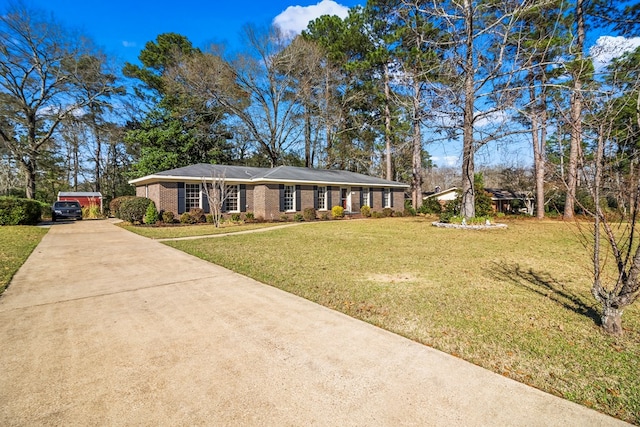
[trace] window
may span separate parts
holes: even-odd
[[[391,206],[391,189],[389,188],[384,188],[383,191],[383,208],[390,208]]]
[[[327,191],[327,187],[322,186],[324,187],[318,187],[317,190],[317,201],[318,201],[317,205],[319,210],[327,210],[327,197],[326,199]]]
[[[226,185],[225,188],[226,199],[225,200],[225,210],[228,212],[240,212],[239,199],[239,185]]]
[[[284,211],[295,211],[295,186],[284,185],[284,199],[283,201]]]
[[[362,206],[367,206],[371,207],[370,198],[370,189],[368,188],[363,188],[362,191]]]
[[[200,184],[185,184],[185,209],[187,212],[192,209],[196,208],[200,208]]]

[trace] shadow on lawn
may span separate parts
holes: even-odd
[[[564,285],[548,274],[540,271],[535,271],[531,268],[527,269],[523,269],[519,264],[513,264],[509,265],[494,263],[493,274],[500,274],[498,278],[502,280],[507,279],[515,285],[547,298],[563,307],[576,313],[587,317],[593,320],[596,324],[600,325],[600,313],[593,306],[586,304],[580,296],[567,290]]]

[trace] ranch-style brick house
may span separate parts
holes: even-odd
[[[292,215],[303,212],[305,208],[313,208],[320,213],[331,210],[334,205],[342,206],[346,213],[359,213],[362,206],[367,205],[374,211],[380,211],[384,208],[390,208],[396,211],[403,211],[405,192],[410,185],[347,171],[314,169],[299,167],[283,166],[268,168],[203,164],[197,164],[156,173],[129,181],[136,189],[136,195],[152,199],[159,211],[170,211],[177,215],[198,207],[209,213],[209,203],[203,188],[203,182],[211,183],[216,179],[224,178],[228,194],[222,210],[227,214],[252,212],[256,218],[271,220],[279,219],[284,215]]]

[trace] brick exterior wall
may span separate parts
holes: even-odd
[[[280,219],[282,215],[292,216],[296,213],[302,213],[306,207],[314,208],[315,194],[314,185],[305,185],[297,186],[300,191],[300,211],[284,213],[280,211],[280,186],[276,184],[259,184],[257,185],[246,185],[246,212],[253,212],[255,217],[269,221]],[[147,197],[154,201],[159,211],[171,211],[178,218],[178,182],[160,182],[136,187],[136,196]],[[327,191],[330,195],[331,203],[326,207],[329,213],[333,206],[341,205],[341,186],[327,186]],[[351,187],[351,213],[360,214],[360,200],[362,187]],[[404,191],[400,189],[393,189],[393,211],[400,211],[404,210]],[[378,188],[370,188],[370,195],[373,199],[372,210],[382,211],[382,191]]]

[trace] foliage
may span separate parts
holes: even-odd
[[[382,213],[383,217],[392,217],[394,213],[393,209],[391,208],[383,208]]]
[[[443,212],[443,207],[438,200],[434,197],[430,197],[425,199],[424,199],[418,211],[422,214],[439,214]]]
[[[41,218],[42,208],[40,202],[30,199],[18,198],[6,196],[2,196],[0,199],[0,226],[13,225],[37,225]]]
[[[154,202],[152,201],[151,201],[148,206],[144,217],[144,223],[147,224],[155,224],[159,219],[159,215],[156,207]]]
[[[123,202],[134,198],[137,196],[123,196],[112,199],[110,202],[109,205],[110,214],[114,217],[117,218],[121,218],[120,213],[120,208]]]
[[[255,216],[253,212],[246,212],[245,215],[245,222],[249,222],[248,223],[255,221]]]
[[[215,223],[214,222],[213,214],[207,214],[205,215],[206,223],[211,224]]]
[[[331,210],[332,214],[332,218],[336,219],[343,218],[345,214],[344,213],[344,208],[341,206],[335,205],[337,206],[333,206]]]
[[[188,213],[193,219],[194,223],[202,223],[206,222],[205,211],[201,208],[191,208]]]
[[[0,229],[0,267],[0,294],[2,294],[13,276],[23,264],[49,229],[39,227],[25,226],[2,226]]]
[[[170,224],[174,222],[174,213],[170,211],[166,211],[162,213],[162,221],[165,223]]]
[[[416,210],[411,207],[407,208],[405,208],[403,212],[402,211],[403,216],[416,216],[417,214]]]
[[[323,220],[329,220],[329,213],[327,212],[322,212],[320,216],[320,219]]]
[[[180,219],[179,220],[181,224],[195,224],[197,221],[194,217],[187,212],[185,212],[180,215]]]
[[[297,213],[293,215],[293,221],[298,222],[302,222],[304,221],[304,217],[303,214]]]
[[[305,208],[303,212],[303,217],[304,221],[312,221],[316,220],[316,210],[313,208]]]
[[[231,214],[231,219],[234,223],[238,223],[241,222],[241,214],[239,213],[235,213]]]
[[[136,197],[127,198],[121,202],[118,210],[119,218],[133,224],[138,224],[142,223],[150,203],[154,203],[151,200],[145,197]]]
[[[88,219],[95,219],[102,218],[102,214],[100,211],[100,207],[96,204],[92,203],[88,206],[82,208],[82,214],[83,218]]]
[[[371,217],[371,208],[367,205],[363,205],[360,210],[362,216],[366,218]]]

